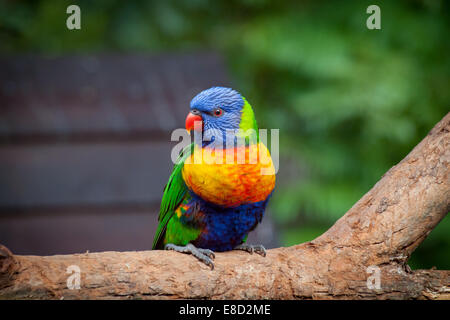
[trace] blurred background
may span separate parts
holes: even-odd
[[[197,0],[175,1],[2,1],[0,5],[0,242],[19,254],[52,254],[108,250],[143,250],[151,247],[162,191],[172,168],[170,134],[173,129],[183,126],[190,100],[197,92],[214,85],[231,86],[243,93],[254,107],[260,128],[280,128],[280,166],[276,188],[267,216],[249,241],[263,243],[268,247],[292,245],[311,240],[325,231],[377,182],[385,172],[402,159],[450,109],[450,2],[435,0],[397,1],[215,1]],[[410,260],[410,267],[450,269],[450,219],[448,215],[413,254]],[[81,30],[68,30],[66,9],[72,3],[81,7]],[[381,9],[381,30],[368,30],[366,7],[376,3]]]

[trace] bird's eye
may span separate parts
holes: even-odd
[[[213,112],[214,116],[218,117],[222,116],[223,112],[224,111],[220,108],[216,108]]]

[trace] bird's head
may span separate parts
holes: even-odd
[[[245,131],[249,129],[253,129],[257,132],[257,125],[252,108],[245,98],[238,92],[230,88],[220,87],[213,87],[203,91],[193,98],[190,104],[190,111],[186,119],[186,131],[196,130],[209,131],[213,138],[220,136],[225,137],[227,130],[234,130],[241,129]]]

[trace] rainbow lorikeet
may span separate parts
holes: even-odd
[[[213,87],[203,91],[193,98],[190,104],[190,111],[186,119],[186,128],[190,133],[193,129],[203,134],[210,132],[210,139],[194,142],[183,150],[175,164],[163,194],[159,216],[159,223],[153,242],[153,249],[165,249],[191,254],[201,261],[213,268],[214,251],[226,251],[236,249],[259,253],[265,257],[266,252],[264,246],[244,244],[249,232],[253,230],[262,219],[267,204],[275,185],[275,170],[268,150],[259,139],[257,123],[251,106],[243,96],[233,89],[221,87]],[[233,139],[233,143],[224,143],[231,132],[239,132]],[[240,151],[245,157],[245,161],[236,161]],[[249,161],[251,155],[258,154],[256,161]],[[233,151],[232,157],[225,159],[228,151]],[[236,138],[241,138],[244,143],[239,145]],[[218,147],[223,148],[222,154],[218,153]]]

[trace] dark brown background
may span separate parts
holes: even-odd
[[[183,127],[190,101],[196,93],[214,85],[230,85],[221,57],[213,53],[201,52],[192,54],[151,56],[125,55],[69,56],[61,58],[27,56],[0,58],[0,185],[0,241],[15,253],[42,255],[91,251],[119,250],[141,250],[150,249],[156,225],[160,199],[172,167],[170,156],[172,146],[177,142],[170,142],[171,130]],[[249,237],[249,242],[259,242],[271,248],[276,245],[270,216],[266,216],[262,225]]]

